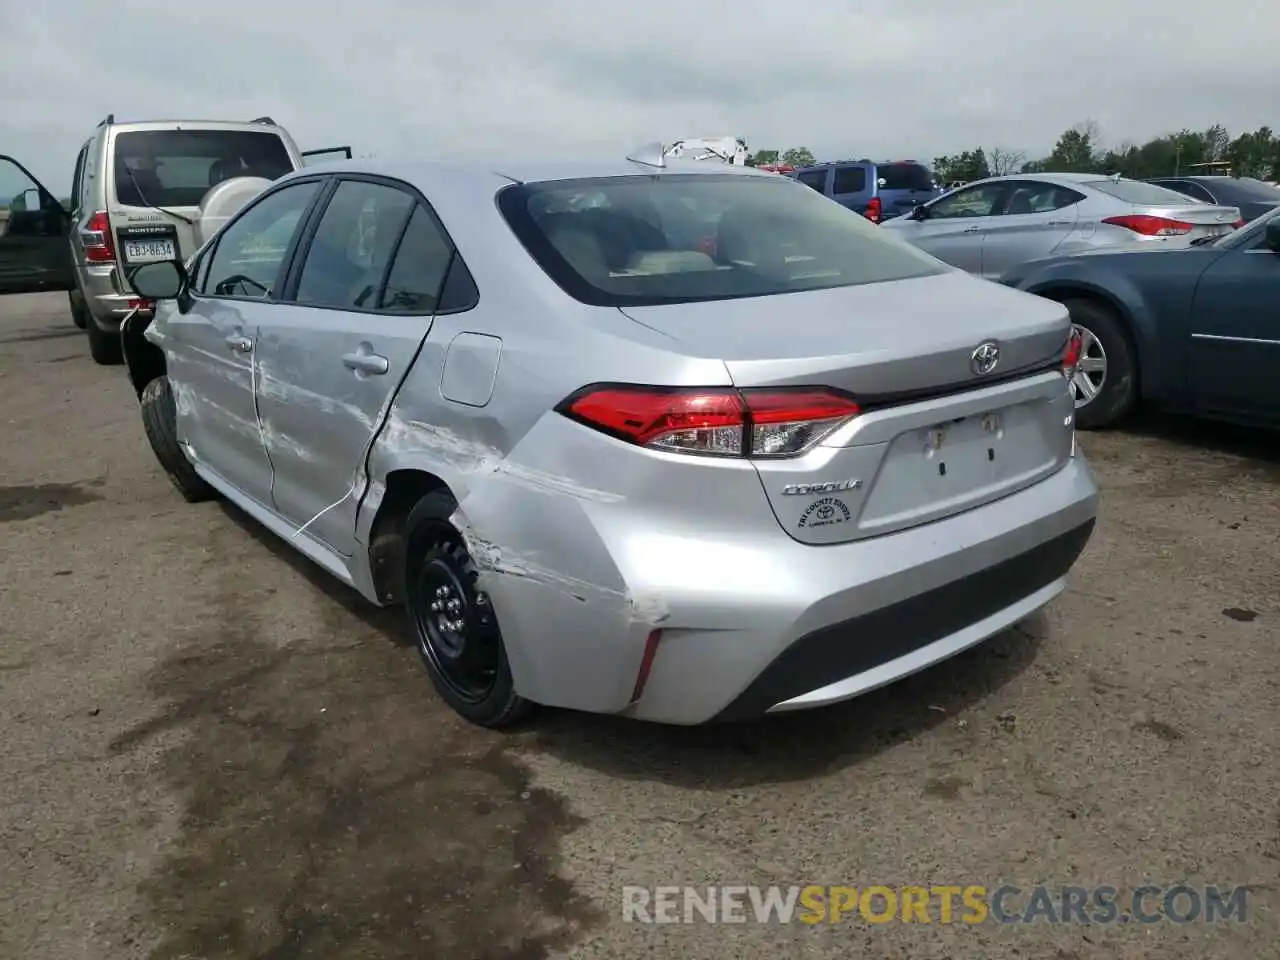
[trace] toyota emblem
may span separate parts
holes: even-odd
[[[1000,355],[999,345],[994,341],[986,341],[975,348],[971,354],[970,363],[970,369],[975,376],[983,376],[991,373],[999,363]]]

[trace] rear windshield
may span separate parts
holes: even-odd
[[[931,256],[890,237],[866,219],[789,178],[716,174],[700,175],[669,174],[523,184],[505,188],[499,195],[500,212],[537,263],[571,296],[584,303],[606,306],[653,305],[771,295],[935,275],[950,270]]]
[[[268,131],[193,130],[123,132],[115,137],[114,181],[117,198],[122,204],[146,207],[196,207],[210,187],[226,179],[247,176],[275,179],[291,171],[293,167],[283,139],[277,133]]]
[[[1252,178],[1240,178],[1221,181],[1212,181],[1209,185],[1222,202],[1230,204],[1253,201],[1270,202],[1280,201],[1280,189],[1260,180]]]
[[[1186,195],[1164,187],[1139,181],[1122,179],[1118,181],[1107,179],[1085,181],[1087,187],[1127,203],[1146,206],[1185,206],[1189,203],[1200,203]]]
[[[930,191],[934,189],[933,177],[927,167],[913,163],[877,164],[877,176],[886,181],[883,189],[897,190]]]

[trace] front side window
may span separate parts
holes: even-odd
[[[114,190],[120,204],[142,207],[196,207],[212,186],[230,178],[250,176],[274,180],[294,170],[283,138],[276,131],[196,130],[177,130],[130,131],[117,134],[114,140]]]
[[[286,186],[257,201],[221,231],[198,286],[201,293],[211,296],[266,298],[274,295],[284,259],[291,246],[300,221],[320,186],[319,181],[309,181]]]
[[[761,296],[888,281],[939,274],[948,269],[919,250],[889,238],[865,218],[828,200],[789,178],[767,176],[670,174],[512,185],[499,193],[500,212],[536,262],[569,294],[584,303],[609,306],[646,305]],[[575,207],[568,201],[585,193],[596,193],[602,202],[589,207]]]
[[[995,182],[960,190],[937,201],[928,207],[928,219],[967,218],[992,216],[1007,187],[1006,182]]]
[[[384,275],[393,251],[416,201],[405,191],[380,183],[350,180],[341,183],[326,208],[307,251],[294,300],[310,305],[363,310],[376,309]]]

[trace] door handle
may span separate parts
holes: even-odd
[[[252,351],[253,347],[253,341],[249,338],[242,335],[231,335],[226,338],[225,342],[234,350],[241,353],[248,353]]]
[[[371,353],[357,352],[344,355],[342,359],[345,366],[354,371],[370,375],[385,375],[389,370],[389,361],[386,357]]]
[[[979,225],[972,225],[967,227],[964,232],[969,233],[979,232],[981,228]]]
[[[1064,220],[1048,220],[1048,225],[1058,226],[1062,226],[1071,224],[1074,221]]]

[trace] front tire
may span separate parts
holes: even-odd
[[[1138,402],[1137,353],[1133,343],[1119,318],[1112,309],[1095,301],[1084,299],[1068,299],[1064,301],[1074,326],[1080,330],[1083,342],[1080,365],[1072,382],[1072,391],[1076,401],[1075,417],[1077,427],[1086,430],[1112,426],[1131,412]]]
[[[91,357],[97,364],[110,366],[122,364],[123,360],[123,354],[121,337],[118,330],[111,332],[102,330],[92,317],[88,317],[86,326]]]
[[[176,407],[171,386],[166,375],[151,380],[144,388],[140,400],[141,413],[144,430],[153,452],[172,483],[187,502],[194,503],[213,499],[217,493],[195,471],[178,443],[176,432]]]
[[[404,534],[405,607],[420,656],[437,692],[456,713],[475,725],[495,729],[511,726],[526,716],[533,705],[516,693],[496,613],[486,595],[477,587],[478,573],[463,537],[450,521],[458,503],[449,491],[435,491],[424,496],[408,515]]]

